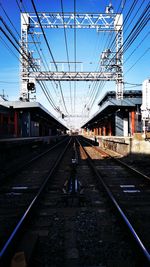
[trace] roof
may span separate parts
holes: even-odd
[[[132,101],[132,98],[136,99],[137,98],[141,98],[142,96],[142,91],[140,90],[125,90],[123,94],[123,100],[127,99],[131,101]],[[98,105],[101,106],[103,103],[104,102],[108,100],[109,99],[116,99],[116,92],[114,91],[107,91],[109,92],[105,92],[107,93],[103,96]],[[117,101],[119,101],[118,99]]]
[[[23,109],[34,110],[38,110],[38,112],[39,112],[48,118],[49,118],[54,121],[60,126],[62,126],[62,128],[69,129],[63,124],[52,114],[38,102],[31,102],[15,101],[0,101],[0,106],[2,106],[6,108],[20,109],[25,110]]]
[[[128,90],[124,92],[124,98],[122,99],[116,99],[116,95],[115,91],[111,91],[107,92],[104,96],[100,101],[98,105],[99,105],[99,109],[91,118],[91,119],[86,122],[82,127],[82,128],[87,126],[98,120],[103,118],[109,114],[111,114],[115,112],[119,109],[124,110],[128,109],[129,110],[134,109],[132,108],[137,106],[135,105],[141,105],[142,103],[142,91],[138,90],[139,91],[134,91]]]

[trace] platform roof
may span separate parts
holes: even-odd
[[[0,108],[3,107],[18,110],[26,110],[30,111],[34,113],[36,112],[37,115],[40,115],[46,118],[47,119],[51,120],[54,124],[62,129],[69,129],[63,124],[52,114],[44,107],[38,102],[32,102],[14,101],[0,101]]]
[[[82,127],[82,128],[90,126],[98,121],[99,121],[105,117],[112,114],[118,110],[127,111],[133,110],[133,107],[137,108],[136,107],[136,105],[141,105],[142,103],[142,91],[140,90],[134,90],[136,91],[130,90],[126,90],[124,93],[124,98],[120,100],[116,99],[116,95],[115,91],[110,91],[106,93],[100,101],[98,105],[99,105],[99,110],[93,115],[91,119],[86,122]]]

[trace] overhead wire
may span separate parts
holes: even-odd
[[[148,21],[148,15],[145,20],[145,18],[142,18],[148,14],[147,13],[147,12],[149,8],[149,5],[147,5],[147,7],[143,12],[138,21],[135,25],[135,29],[140,23],[140,25],[137,30],[137,31],[132,30],[134,31],[134,32],[131,39],[130,38],[130,43],[129,41],[127,48],[126,46],[126,51],[130,46],[140,33],[146,25]],[[133,7],[135,8],[136,3],[137,5],[137,0],[135,1],[134,2],[131,7],[129,11],[131,10],[132,11],[133,11]],[[125,42],[127,42],[127,40],[126,38],[126,41],[125,41],[120,49],[122,49],[123,46],[124,48]],[[95,96],[95,100],[96,100],[98,92],[97,93]],[[130,13],[132,12],[128,12],[127,17],[129,13],[132,14]],[[128,36],[127,38],[129,38],[129,34]],[[93,103],[94,102],[92,102],[91,107]],[[131,36],[131,31],[130,34]],[[141,8],[141,5],[140,6]],[[142,22],[141,20],[142,19]],[[134,27],[133,28],[134,30]]]
[[[125,73],[126,75],[140,60],[150,51],[150,47],[148,48],[147,48],[144,52],[136,61]]]
[[[35,13],[38,20],[38,22],[42,31],[44,39],[48,48],[48,50],[51,56],[53,62],[56,69],[56,71],[58,71],[58,67],[56,63],[53,55],[48,41],[42,25],[37,11],[36,8],[34,1],[35,0],[31,0],[32,5]],[[64,107],[66,112],[69,114],[67,110],[67,109],[64,98],[61,85],[60,81],[58,82],[60,89],[60,91]]]
[[[66,50],[67,60],[69,72],[71,71],[70,65],[69,54],[68,46],[67,37],[64,18],[64,13],[63,0],[61,0],[61,8],[62,12],[63,24],[64,28],[63,26],[64,32],[65,44]],[[71,114],[73,110],[72,105],[72,94],[71,81],[69,81],[70,96],[71,110]]]
[[[17,58],[18,62],[19,60],[21,64],[21,62],[20,59],[9,46],[6,42],[2,37],[1,35],[0,37],[1,43],[2,41],[4,45],[7,49],[13,56]]]
[[[0,27],[2,32],[3,32],[6,37],[11,43],[14,47],[20,54],[22,57],[23,55],[22,54],[13,42],[7,34],[8,33],[4,33],[6,32]],[[50,98],[49,99],[49,95],[47,98],[48,98],[52,106],[55,108],[55,107]],[[45,92],[45,87],[46,86],[42,85],[42,89],[43,87]],[[29,59],[25,58],[23,59],[27,61]],[[34,66],[31,66],[33,69],[34,71]]]
[[[147,6],[144,10],[140,17],[130,32],[130,33],[124,42],[123,47],[124,45],[124,51],[126,51],[131,45],[142,31],[147,24],[148,23],[149,13],[149,7],[150,5],[147,5]]]
[[[59,110],[55,104],[51,94],[50,93],[50,92],[46,84],[42,81],[40,82],[39,83],[39,84],[42,89],[43,90],[46,97],[48,101],[55,110],[59,112]],[[37,51],[40,57],[41,61],[42,61],[39,49],[38,50],[37,44],[34,39],[33,34],[31,34],[31,36]],[[26,13],[27,13],[24,3],[23,5],[23,2],[21,6],[18,1],[19,0],[16,0],[16,2],[21,13],[22,13],[22,9],[21,7],[22,5],[24,9]],[[27,24],[26,19],[24,16],[24,13],[23,16],[24,20]],[[47,65],[47,62],[46,63]],[[53,84],[52,85],[53,87]]]
[[[75,68],[75,73],[76,71],[76,0],[74,0],[74,54]],[[74,81],[74,112],[75,114],[76,99],[76,81]]]
[[[141,83],[139,84],[132,83],[126,82],[123,83],[126,84],[136,86],[141,86],[142,84]]]
[[[57,71],[58,71],[58,67],[56,63],[52,52],[48,41],[44,30],[42,25],[37,11],[36,8],[34,1],[35,0],[31,0],[32,5],[37,18],[39,24],[44,38],[50,54],[53,62],[55,66],[56,70]]]
[[[38,83],[41,85],[42,82],[43,85],[42,89],[45,88],[45,91],[46,89],[48,96],[49,94],[49,97],[51,100],[53,104],[53,107],[56,107],[54,109],[58,111],[59,113],[60,111],[60,109],[54,104],[54,100],[52,100],[52,96],[50,96],[50,93],[48,88],[46,84],[43,82],[43,81]],[[21,12],[22,12],[21,7],[18,2],[18,0],[16,0],[18,7],[20,11]],[[25,10],[25,7],[23,3],[22,4],[22,5],[24,8]],[[60,87],[61,91],[62,89],[61,88],[61,84]],[[54,90],[54,87],[52,83],[53,88]],[[32,40],[33,38],[31,34]],[[46,63],[47,65],[47,62]]]
[[[29,63],[30,67],[34,70],[35,66],[34,67],[32,60],[31,62],[31,58],[24,52],[26,51],[21,50],[21,45],[20,43],[15,36],[8,26],[2,18],[0,18],[0,19],[5,27],[5,28],[14,40],[17,43],[15,44],[10,37],[2,27],[0,27],[1,30],[5,36],[17,51],[22,57],[23,59]],[[56,108],[52,100],[48,97],[49,101],[55,110],[56,110]],[[16,56],[12,50],[11,48],[11,51],[11,52]],[[43,87],[45,91],[45,88],[43,84],[42,89]],[[9,48],[10,49],[8,46],[7,44],[7,48]],[[17,46],[18,44],[19,48]],[[20,59],[19,60],[21,63]],[[6,42],[5,43],[6,45]]]
[[[106,81],[97,81],[93,83],[92,84],[91,91],[91,95],[89,96],[89,100],[87,106],[90,107],[89,110],[91,110],[91,106],[92,107],[95,102],[95,99],[96,101],[98,94],[99,96],[99,92],[100,88],[103,89],[106,82]],[[113,43],[115,43],[116,35],[112,42],[111,44],[112,37],[113,39],[112,33],[111,31],[111,35],[108,36],[104,45],[103,51],[105,51],[105,49],[109,47],[109,48],[113,49],[111,48]],[[126,2],[126,0],[125,1],[123,6],[121,5],[121,3],[122,5],[121,0],[116,13],[118,13],[121,6],[122,10],[121,8],[121,12],[125,6]],[[99,69],[100,63],[100,59],[97,66],[97,70],[96,71]],[[118,19],[119,21],[119,17],[120,17],[119,15]],[[110,45],[108,44],[111,43]],[[102,74],[102,71],[101,72]]]
[[[128,41],[126,38],[126,43],[124,41],[123,45],[125,49],[126,52],[130,46],[131,47],[132,44],[144,28],[146,25],[147,24],[146,21],[148,17],[148,13],[149,12],[145,11],[145,17],[144,14],[142,18],[141,16],[139,20],[140,20],[140,21],[138,25],[136,26],[135,27],[135,28],[129,38],[129,34],[128,36]],[[147,49],[144,53],[140,58],[144,56],[148,51],[146,51],[150,49]],[[138,1],[134,1],[135,3]],[[136,60],[138,61],[141,59]],[[134,66],[136,64],[135,62]],[[132,55],[131,53],[130,56]],[[75,62],[76,64],[76,59]],[[132,13],[131,11],[130,13]],[[126,44],[126,46],[124,45]]]
[[[140,42],[129,55],[125,61],[124,60],[124,65],[130,58],[137,50],[139,48],[149,35],[150,33],[149,31],[143,38]]]
[[[20,35],[14,24],[13,22],[12,24],[12,22],[6,11],[3,6],[1,2],[0,3],[0,7],[3,11],[8,20],[17,34],[19,38],[20,36]]]
[[[32,34],[31,33],[31,37],[35,45],[36,49],[37,50],[40,57],[41,62],[42,62],[45,69],[45,70],[49,71],[49,67],[46,59],[44,54],[43,53],[41,48],[38,49],[37,44],[39,44],[38,40],[35,41],[34,36],[36,35]],[[23,2],[19,4],[18,0],[16,0],[17,5],[21,13],[23,12],[22,8],[20,7],[24,7],[23,8],[26,14],[27,13],[28,13],[24,3]],[[53,84],[53,81],[51,81],[51,85],[52,85],[54,91],[55,91],[57,97],[57,94],[55,88]],[[47,85],[44,86],[46,86],[48,91],[49,91]],[[25,17],[24,20],[26,20]],[[37,36],[36,37],[37,39]],[[56,85],[57,87],[57,84]]]
[[[25,56],[24,53],[22,53],[14,42],[12,41],[10,37],[0,25],[0,29],[5,36],[10,42],[17,51],[24,59],[26,62],[27,60],[26,54]]]
[[[39,43],[38,45],[38,40],[36,40],[34,39],[34,35],[31,35],[33,41],[39,56],[42,63],[45,69],[45,70],[49,71],[49,67],[45,57],[41,48],[40,49],[40,45],[38,48]],[[58,95],[54,85],[53,84],[51,80],[51,84],[56,95],[57,97]],[[55,84],[56,86],[57,88],[57,84]]]
[[[102,81],[98,82],[98,81],[94,83],[92,89],[93,87],[91,94],[90,98],[89,96],[89,101],[87,105],[89,108],[90,111],[95,102],[99,94],[100,87],[102,92],[102,88],[103,89],[106,82],[107,81]],[[112,48],[113,43],[115,43],[117,37],[115,35],[115,37],[112,42],[111,44],[111,42],[113,35],[112,37],[112,33],[107,39],[105,45],[103,49],[104,52],[107,46],[108,49],[108,47],[112,49],[111,46]],[[122,8],[121,11],[122,13],[122,11],[125,6],[126,0],[125,0],[124,4],[122,7],[121,5],[121,1],[118,8],[118,9],[116,13],[118,13],[120,8],[120,7]],[[97,68],[98,69],[99,69],[100,61],[99,62]],[[108,43],[108,42],[109,40],[110,45],[106,43]],[[118,22],[119,20],[120,15],[118,18]],[[101,72],[102,74],[102,71]]]

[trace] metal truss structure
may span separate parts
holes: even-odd
[[[38,13],[39,21],[35,13],[21,13],[21,54],[22,52],[21,61],[21,82],[20,99],[24,101],[30,101],[30,92],[35,92],[35,85],[36,81],[102,81],[116,81],[116,97],[119,99],[123,98],[123,48],[122,50],[123,38],[122,27],[123,23],[122,14],[107,13],[101,14],[89,13],[91,14],[75,13]],[[54,29],[66,28],[89,29],[95,29],[98,31],[114,31],[116,34],[116,48],[115,52],[110,52],[111,56],[106,54],[102,59],[102,66],[99,72],[71,72],[47,71],[39,71],[39,69],[35,63],[36,61],[31,54],[29,50],[28,35],[34,34],[34,30],[35,31],[41,27],[41,24],[43,28]]]
[[[42,80],[43,81],[109,81],[116,80],[118,76],[117,75],[116,73],[112,73],[108,72],[109,73],[95,72],[46,72],[43,71],[39,72],[32,72],[29,76],[29,81],[31,77],[33,79],[34,79],[38,81]]]
[[[81,29],[79,28],[86,29],[93,28],[98,30],[102,29],[107,30],[114,30],[114,26],[113,22],[116,16],[115,14],[101,14],[87,13],[89,14],[79,13],[76,14],[72,13],[63,13],[65,14],[59,13],[38,13],[39,18],[43,28],[71,28],[75,28]],[[39,27],[39,23],[37,18],[35,14],[31,13],[29,14],[30,20],[30,26],[33,27]]]

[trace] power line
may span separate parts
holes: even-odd
[[[142,84],[128,83],[130,82],[124,82],[124,84],[127,84],[135,86],[141,86]]]
[[[0,6],[8,20],[14,29],[20,39],[20,35],[18,31],[15,26],[10,19],[7,13],[3,7],[1,2],[0,1]]]
[[[74,0],[74,54],[75,68],[75,73],[76,71],[76,60],[77,62],[76,57],[76,0]],[[75,110],[76,96],[76,80],[74,83],[74,112],[75,114]]]
[[[35,0],[31,0],[34,10],[38,20],[38,22],[42,31],[44,38],[50,54],[56,69],[57,72],[58,70],[58,68],[53,55],[49,44],[43,28],[41,22],[37,11],[36,8],[34,1]],[[67,113],[68,113],[64,98],[62,90],[61,84],[59,81],[58,85],[59,84],[61,95],[64,107]]]
[[[150,32],[148,32],[141,41],[135,48],[132,52],[127,58],[124,62],[124,65],[129,59],[137,50],[146,39],[150,33]]]
[[[91,95],[89,97],[89,102],[87,103],[91,103],[86,105],[91,107],[88,109],[91,109],[94,104],[96,99],[98,96],[100,88],[102,88],[103,89],[106,82],[102,81],[99,83],[97,80],[93,85],[92,83],[91,91]],[[109,35],[104,46],[103,51],[107,48],[106,47],[112,48],[110,49],[113,50],[113,44],[115,44],[117,36],[114,37],[113,41],[111,41],[113,37],[112,33],[114,34],[112,31],[111,35]],[[120,6],[121,8],[120,16],[124,8],[126,3],[126,0],[125,0],[124,5],[122,5],[121,0],[116,13],[118,14],[119,12]],[[100,59],[97,66],[97,70],[99,69],[100,61]],[[119,21],[120,15],[118,18],[118,22]],[[110,42],[110,46],[109,44]],[[94,96],[95,94],[95,98]]]
[[[45,41],[47,46],[52,59],[56,69],[58,72],[58,68],[53,55],[50,47],[47,39],[43,28],[38,14],[36,8],[34,1],[35,0],[31,0],[34,10],[38,20],[38,22],[42,31]]]
[[[61,5],[62,13],[64,28],[63,27],[64,31],[65,44],[67,57],[67,60],[69,72],[71,71],[70,67],[70,63],[68,62],[70,62],[69,57],[68,45],[67,38],[66,30],[64,20],[64,11],[63,4],[63,0],[61,0]],[[71,87],[71,83],[69,80],[70,94],[71,108],[71,112],[72,110],[72,91],[71,93],[72,89]]]
[[[23,54],[20,50],[14,43],[2,27],[0,27],[1,30],[5,36],[10,42],[13,46],[19,53],[24,59],[24,60],[28,62],[32,69],[34,70],[35,66],[33,65],[31,60],[28,56],[28,54],[26,57],[26,54],[23,50]],[[0,19],[7,30],[13,38],[19,47],[21,48],[21,46],[17,39],[16,39],[14,35],[7,25],[1,17]],[[53,106],[54,109],[57,110],[57,108],[53,102],[53,101],[49,96],[47,92],[47,96],[45,92],[45,94],[47,97],[47,98],[52,106]],[[44,84],[43,83],[42,81],[41,85],[42,83],[42,89],[43,87],[46,92],[46,88]],[[10,49],[7,44],[5,42],[5,46],[6,44],[8,49],[9,48]],[[10,51],[15,55],[12,50]],[[24,55],[25,53],[25,57]]]
[[[38,50],[37,44],[38,46],[39,44],[38,40],[36,41],[34,40],[34,36],[35,35],[31,34],[32,39],[38,53],[40,57],[41,62],[42,62],[45,69],[45,70],[49,70],[49,67],[45,57],[43,53],[41,47],[40,49],[40,45]],[[19,4],[18,0],[16,0],[17,5],[21,13],[22,13],[22,11],[21,7],[22,5],[24,9],[27,14],[27,11],[24,4],[22,3],[23,4]],[[55,88],[51,80],[51,84],[56,94]],[[26,21],[25,17],[24,20]],[[44,61],[42,60],[44,59]],[[24,15],[23,16],[24,18]],[[43,59],[42,58],[43,56]],[[47,89],[48,91],[48,88]],[[57,97],[57,94],[56,95]]]
[[[21,53],[23,52],[20,52],[19,48],[15,45],[17,44],[14,44],[14,43],[9,36],[1,26],[0,27],[1,32],[2,31],[5,36],[10,42],[13,46],[18,52],[20,54],[22,55],[21,56],[25,59],[23,60],[27,60],[27,58]]]
[[[20,82],[10,82],[4,81],[0,81],[0,83],[9,84],[18,84]]]
[[[0,36],[1,43],[2,41],[4,45],[11,54],[15,57],[21,62],[19,58],[14,52],[8,45],[2,37]]]
[[[142,58],[149,52],[150,48],[149,46],[149,48],[144,51],[144,52],[136,61],[125,73],[125,74],[129,72]]]
[[[60,112],[60,111],[56,106],[54,103],[54,102],[51,95],[50,94],[49,90],[43,81],[39,83],[50,104],[51,104],[54,109]],[[31,35],[32,37],[32,41],[33,39],[34,45],[35,45],[40,57],[41,60],[41,56],[36,44],[36,42],[34,40],[33,36]],[[16,0],[18,7],[20,11],[21,12],[22,12],[21,7],[18,2],[18,0]],[[25,17],[24,20],[26,20]],[[23,6],[23,3],[22,4]],[[31,62],[32,64],[32,61]]]
[[[125,45],[127,41],[128,41],[127,45],[124,50],[124,52],[128,49],[135,40],[140,33],[144,28],[146,25],[148,21],[148,17],[147,14],[149,7],[149,5],[147,5],[147,6],[140,17],[135,25],[132,29],[130,33],[124,42],[120,49],[121,50]],[[133,7],[135,8],[136,3],[137,5],[137,0],[136,0],[131,7],[129,11],[133,11]],[[128,14],[132,12],[128,12],[127,16],[128,18]],[[114,59],[116,55],[116,53],[113,58]],[[111,58],[110,62],[110,64],[112,60]],[[129,37],[130,39],[128,42]],[[144,17],[147,16],[146,18]],[[97,97],[97,94],[96,95]]]

